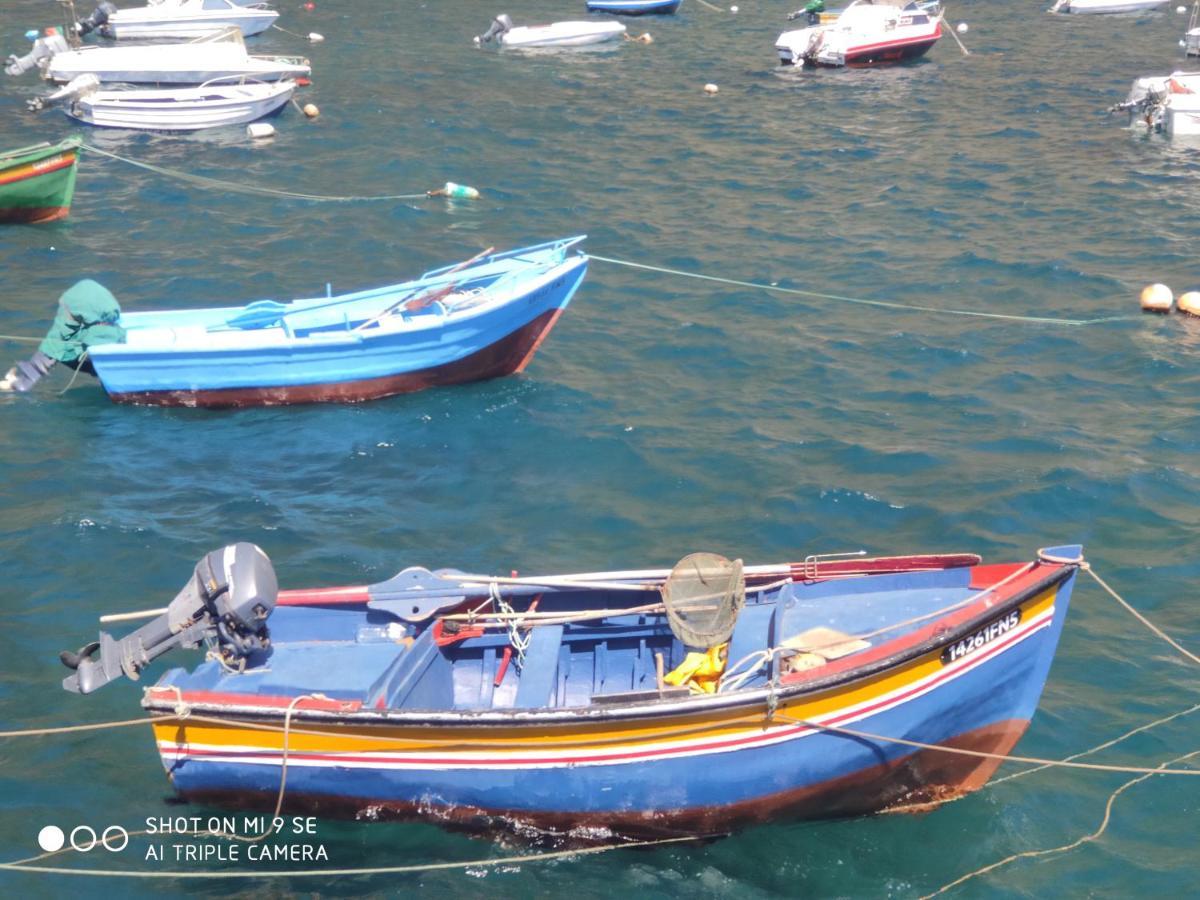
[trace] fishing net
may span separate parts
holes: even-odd
[[[725,642],[730,638],[745,596],[742,560],[731,561],[719,555],[708,553],[693,553],[679,560],[660,590],[672,633],[686,646],[697,648],[709,648]]]

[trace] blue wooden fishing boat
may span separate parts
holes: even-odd
[[[347,294],[281,303],[265,299],[242,307],[120,312],[116,322],[118,338],[85,347],[87,359],[110,397],[117,402],[163,405],[233,407],[320,401],[361,401],[443,385],[488,379],[522,371],[566,308],[586,273],[587,257],[573,250],[584,238],[574,237],[498,254],[485,253],[457,266],[435,269],[410,282]]]
[[[283,809],[365,817],[415,817],[487,830],[510,827],[573,835],[709,834],[779,815],[821,817],[867,813],[955,796],[982,787],[1000,761],[954,750],[1007,754],[1034,715],[1060,635],[1082,553],[1078,546],[1050,547],[1028,562],[985,565],[973,554],[867,558],[810,557],[803,562],[750,567],[706,553],[688,556],[672,569],[500,578],[412,567],[377,585],[277,591],[274,569],[258,547],[239,543],[207,555],[170,607],[134,615],[156,618],[121,640],[101,632],[100,641],[64,656],[67,690],[88,693],[123,675],[136,677],[172,647],[208,643],[208,657],[192,669],[169,669],[144,695],[163,765],[181,796],[249,808],[273,808],[284,786]]]
[[[622,15],[636,16],[645,15],[666,15],[676,13],[683,0],[587,0],[586,6],[589,12],[601,12]]]

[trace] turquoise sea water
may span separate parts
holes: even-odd
[[[92,638],[98,614],[165,604],[204,552],[236,539],[260,543],[289,587],[376,581],[409,564],[552,571],[667,564],[698,548],[763,563],[824,552],[978,551],[990,560],[1028,559],[1036,547],[1080,540],[1106,580],[1188,646],[1200,644],[1195,604],[1200,493],[1200,322],[1135,316],[1137,290],[1152,281],[1194,288],[1200,148],[1146,136],[1104,117],[1135,77],[1177,67],[1186,16],[1046,17],[1042,3],[957,2],[949,18],[970,23],[965,59],[948,37],[914,66],[866,71],[780,72],[772,46],[793,3],[743,1],[736,17],[687,0],[676,18],[628,20],[656,42],[536,56],[473,50],[469,40],[504,10],[519,23],[583,17],[582,3],[322,2],[310,13],[284,4],[282,27],[327,36],[319,46],[273,31],[253,46],[312,57],[317,121],[286,110],[273,142],[251,146],[240,129],[189,137],[87,132],[86,139],[109,151],[212,177],[321,194],[412,194],[452,180],[481,188],[482,201],[318,204],[204,190],[85,155],[69,220],[0,232],[0,333],[41,335],[60,292],[82,275],[102,280],[129,309],[289,298],[398,280],[479,251],[587,232],[592,253],[708,274],[941,309],[1118,321],[1076,328],[880,309],[691,281],[595,262],[573,304],[523,377],[364,404],[223,412],[115,407],[93,381],[58,374],[32,396],[0,397],[0,730],[137,717],[138,686],[118,684],[85,699],[62,693],[56,653]],[[434,895],[916,896],[1012,853],[1067,844],[1099,827],[1107,797],[1129,776],[1053,770],[997,786],[927,815],[769,825],[701,846],[676,846],[493,869],[274,883],[268,890],[354,895],[423,889]],[[1037,716],[1018,753],[1060,758],[1197,703],[1197,672],[1083,579]],[[139,826],[149,816],[199,813],[165,803],[170,793],[147,730],[0,742],[0,861],[33,856],[41,825]],[[958,888],[957,896],[1187,894],[1195,892],[1200,782],[1156,779],[1121,794],[1104,837],[1067,854],[1016,862]],[[416,825],[320,822],[331,866],[354,867],[471,859],[521,851]],[[23,100],[41,89],[31,77],[0,81],[0,147],[70,133],[60,114],[27,115]],[[1149,766],[1200,748],[1196,715],[1142,733],[1094,759]],[[151,884],[0,874],[8,896],[57,896],[76,889],[142,894]],[[47,3],[21,0],[0,8],[0,51],[24,49],[23,31],[46,21]],[[262,887],[245,881],[153,884],[164,894],[252,893]],[[106,868],[126,860],[93,852],[85,864]]]

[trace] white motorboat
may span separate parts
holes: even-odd
[[[1185,50],[1185,56],[1200,56],[1200,0],[1196,0],[1192,9],[1184,39],[1181,43]]]
[[[1169,137],[1200,135],[1200,72],[1175,72],[1165,76],[1144,77],[1135,80],[1125,101],[1114,106],[1110,111],[1128,111],[1131,125],[1140,121],[1152,130],[1164,133]]]
[[[1169,0],[1057,0],[1050,12],[1077,14],[1113,14],[1139,12],[1152,9],[1166,4]]]
[[[149,5],[136,8],[118,9],[106,0],[99,4],[96,11],[77,25],[80,36],[95,30],[107,37],[118,39],[194,38],[227,28],[237,28],[245,36],[255,35],[269,28],[279,16],[277,12],[267,8],[265,2],[239,3],[234,0],[149,0]]]
[[[93,126],[158,131],[193,131],[223,126],[247,124],[277,111],[292,98],[297,85],[292,79],[270,82],[217,79],[197,87],[114,90],[102,88],[100,82],[93,74],[79,77],[46,98],[30,102],[30,109],[39,109],[52,102],[64,101],[64,111],[71,117]]]
[[[502,14],[495,18],[488,31],[474,39],[476,44],[488,43],[494,40],[500,46],[514,48],[564,47],[589,45],[618,39],[627,32],[625,25],[611,20],[557,22],[545,25],[527,26],[514,26],[509,16]]]
[[[239,30],[229,29],[213,39],[201,39],[185,43],[83,48],[54,53],[44,65],[45,78],[59,82],[69,82],[82,74],[95,74],[101,82],[123,82],[139,84],[201,84],[217,78],[240,77],[269,81],[309,76],[311,71],[307,58],[249,55]]]
[[[942,36],[942,19],[909,0],[854,0],[832,24],[818,24],[781,34],[775,44],[782,65],[864,66],[900,62],[917,58],[925,54]]]

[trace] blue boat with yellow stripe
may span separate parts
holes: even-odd
[[[108,636],[62,658],[72,670],[63,686],[85,694],[122,675],[136,676],[171,647],[208,642],[210,657],[191,670],[168,670],[143,696],[166,772],[182,797],[248,808],[281,808],[328,815],[415,818],[479,829],[509,828],[580,837],[713,834],[778,816],[826,817],[869,813],[956,796],[982,787],[1000,763],[994,756],[1011,752],[1036,710],[1060,635],[1082,553],[1078,546],[1050,547],[1028,562],[984,565],[972,554],[860,558],[810,557],[801,563],[726,568],[733,575],[716,586],[701,576],[700,615],[716,607],[731,614],[722,643],[704,647],[678,619],[676,569],[501,577],[412,567],[377,585],[278,591],[273,567],[259,548],[241,543],[207,555],[170,607],[146,613],[159,617],[122,639]]]

